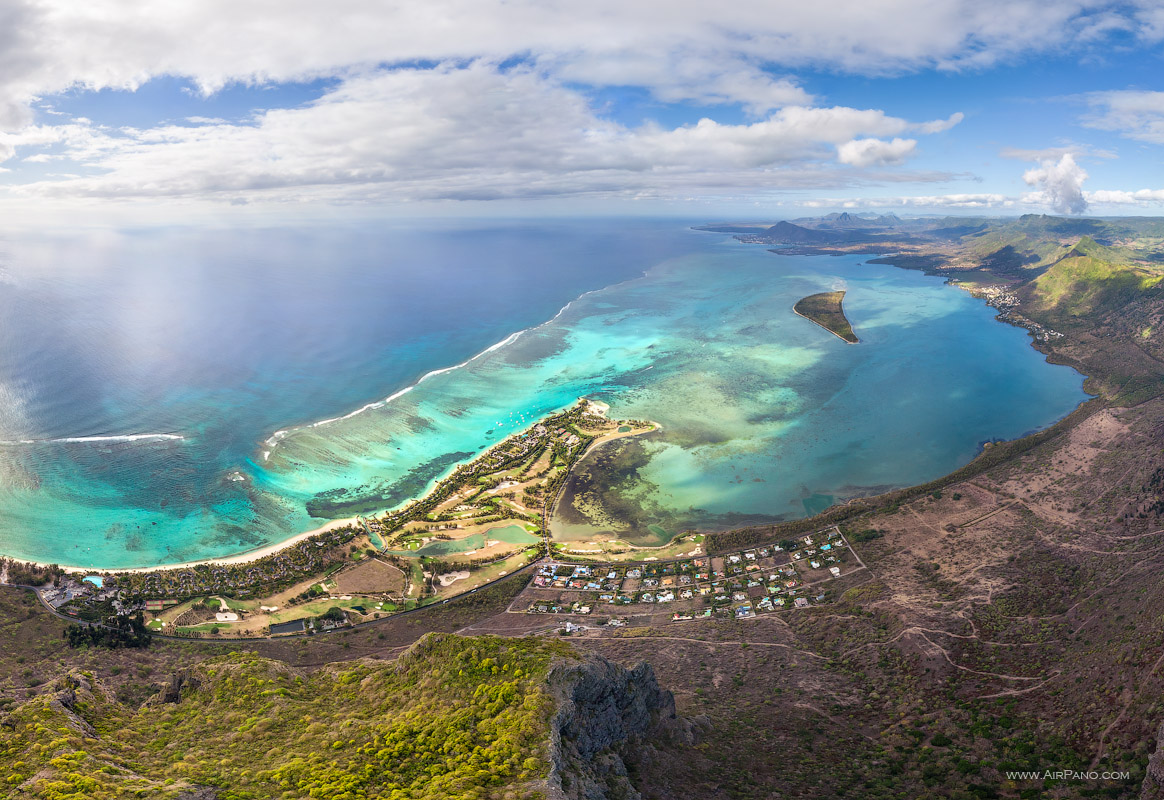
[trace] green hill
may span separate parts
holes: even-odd
[[[1098,311],[1114,310],[1138,298],[1142,292],[1159,284],[1162,276],[1131,263],[1118,251],[1100,244],[1085,235],[1033,282],[1032,297],[1040,309],[1060,315],[1076,317]]]
[[[175,676],[168,690],[136,710],[120,703],[89,674],[76,672],[0,719],[0,751],[8,798],[163,798],[209,800],[280,797],[361,800],[368,798],[533,798],[571,784],[580,789],[587,785],[586,767],[572,768],[570,755],[614,748],[629,735],[641,733],[657,709],[674,716],[670,694],[659,690],[649,669],[630,672],[593,657],[582,659],[564,643],[540,639],[465,638],[430,633],[396,662],[362,661],[334,664],[310,674],[254,655],[237,654],[208,660]],[[575,688],[588,682],[604,688],[596,694],[623,698],[615,707],[635,708],[625,719],[606,712],[605,727],[596,729]]]

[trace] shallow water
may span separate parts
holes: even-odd
[[[339,517],[382,510],[421,493],[455,464],[583,395],[609,402],[614,416],[656,419],[664,431],[600,449],[574,495],[588,515],[566,511],[555,532],[574,539],[608,528],[641,542],[659,541],[684,528],[804,515],[847,497],[932,479],[970,460],[982,440],[1016,437],[1062,418],[1084,398],[1078,373],[1045,363],[1021,330],[995,322],[991,309],[937,279],[852,257],[789,257],[669,223],[583,223],[381,233],[319,234],[224,241],[181,251],[182,238],[120,239],[72,269],[62,268],[59,242],[16,248],[8,284],[0,286],[0,354],[0,394],[15,398],[0,416],[0,440],[13,441],[163,432],[180,438],[0,445],[0,551],[37,560],[114,567],[174,562],[246,551]],[[848,345],[790,310],[799,297],[834,288],[847,288],[845,307],[862,344]],[[429,371],[460,364],[491,343],[506,342],[460,366],[437,373],[385,404]]]

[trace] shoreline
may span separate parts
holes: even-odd
[[[250,563],[276,554],[314,536],[336,529],[360,524],[358,518],[354,516],[329,521],[318,527],[260,547],[232,555],[145,567],[110,568],[56,564],[64,572],[70,574],[99,574],[103,575],[138,574],[176,570],[189,569],[199,566],[226,566]],[[605,417],[610,409],[609,405],[600,401],[579,397],[574,402],[533,421],[528,428],[512,433],[471,458],[452,467],[443,475],[433,480],[418,496],[410,498],[392,509],[384,509],[377,513],[384,514],[406,507],[410,503],[421,500],[455,472],[458,467],[473,462],[494,448],[520,435],[531,428],[581,402],[586,402],[601,416]],[[45,568],[53,565],[49,563],[25,559],[0,553],[0,558]],[[601,445],[611,440],[638,434],[631,432],[612,432],[601,437],[596,444]],[[661,430],[663,426],[653,421],[649,421],[655,430]]]
[[[143,574],[162,571],[188,569],[203,565],[222,566],[245,564],[270,556],[289,548],[300,542],[331,530],[348,526],[358,524],[356,516],[330,521],[315,529],[296,534],[287,539],[230,556],[216,557],[186,562],[162,564],[150,567],[116,568],[88,567],[62,564],[55,564],[64,572],[70,574],[95,574],[106,575],[129,574]],[[48,568],[53,564],[20,558],[0,553],[0,559],[6,559],[19,563],[30,564],[40,568]]]
[[[850,342],[840,335],[815,320],[800,313],[793,308],[793,313],[800,317],[809,321],[833,335],[848,345],[856,345],[861,342]]]

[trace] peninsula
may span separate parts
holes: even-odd
[[[813,294],[802,299],[794,305],[794,313],[815,323],[850,344],[857,344],[859,340],[853,330],[850,322],[844,314],[842,302],[846,292],[842,290]]]

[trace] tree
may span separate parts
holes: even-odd
[[[324,614],[319,617],[323,620],[339,623],[345,622],[347,618],[345,612],[341,608],[333,606],[327,610]]]

